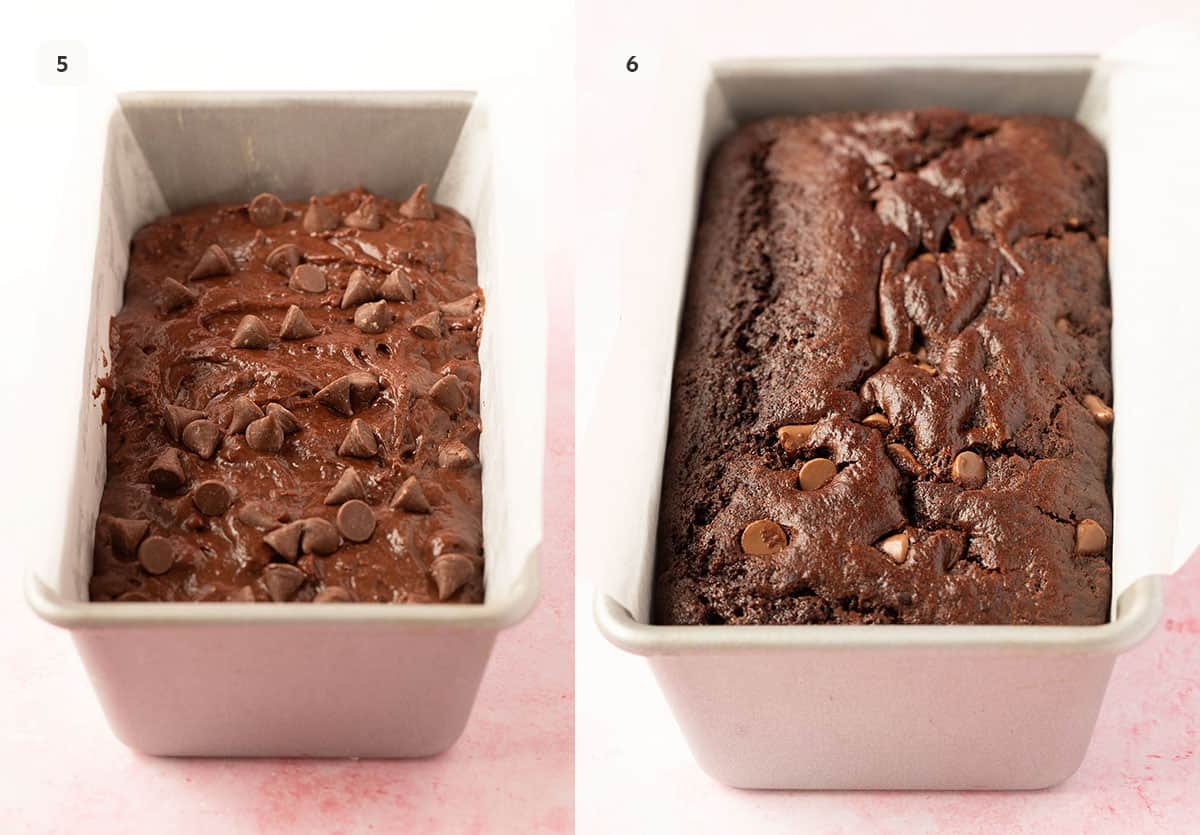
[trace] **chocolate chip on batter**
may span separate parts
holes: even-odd
[[[296,244],[286,243],[276,247],[266,256],[265,263],[267,268],[282,275],[289,276],[303,261],[303,252]]]
[[[265,408],[266,414],[273,415],[276,419],[285,436],[301,431],[302,425],[292,412],[278,403],[271,402],[267,404]]]
[[[302,229],[311,234],[327,231],[337,228],[339,221],[338,215],[326,206],[314,196],[310,198],[309,204],[302,218]]]
[[[249,586],[242,586],[227,595],[226,600],[229,602],[252,603],[256,601],[253,589]]]
[[[807,444],[816,424],[783,425],[777,429],[777,437],[780,444],[787,453],[795,453]]]
[[[895,465],[904,473],[912,477],[920,477],[926,473],[925,469],[904,445],[897,443],[887,444],[886,450]]]
[[[264,568],[262,578],[272,602],[286,602],[292,599],[295,594],[305,582],[306,576],[303,571],[293,565],[273,563]]]
[[[132,558],[136,556],[138,546],[148,533],[149,527],[149,522],[145,520],[139,520],[116,517],[110,517],[106,520],[110,536],[110,541],[116,554],[128,558]]]
[[[251,502],[242,506],[237,512],[237,517],[242,523],[261,531],[270,531],[280,527],[281,521],[277,515],[269,511],[262,505],[256,502]]]
[[[293,340],[309,338],[320,333],[311,323],[300,308],[294,304],[289,306],[286,312],[281,326],[280,337],[286,340]]]
[[[359,499],[351,499],[341,505],[337,513],[337,526],[343,536],[348,540],[361,543],[369,540],[374,531],[376,524],[374,513],[368,504]]]
[[[345,437],[338,448],[338,454],[346,457],[369,458],[374,457],[378,452],[378,442],[372,429],[362,419],[354,418]]]
[[[350,275],[340,303],[340,309],[348,309],[378,299],[379,295],[371,280],[363,270],[355,269]]]
[[[263,542],[282,558],[293,562],[300,556],[302,535],[304,530],[304,520],[298,520],[277,527],[264,535]]]
[[[447,316],[456,317],[467,317],[473,314],[477,310],[478,304],[478,296],[472,292],[472,294],[451,302],[439,305],[440,310]]]
[[[250,424],[264,415],[262,409],[249,398],[243,395],[238,397],[233,401],[230,411],[230,416],[226,431],[231,434],[239,434],[245,431]]]
[[[305,554],[313,554],[326,556],[336,551],[340,544],[340,539],[337,528],[330,522],[320,517],[311,517],[302,520],[301,552]]]
[[[450,374],[438,379],[430,389],[430,398],[441,407],[453,416],[465,410],[467,403],[467,394],[461,380],[455,374]]]
[[[787,543],[787,537],[782,527],[772,520],[764,519],[759,519],[751,522],[743,529],[740,539],[742,551],[748,555],[761,556],[773,555],[783,550]]]
[[[397,268],[390,273],[379,288],[379,293],[382,298],[390,301],[411,302],[415,297],[415,291],[411,282],[401,269]]]
[[[245,434],[247,444],[254,450],[262,452],[278,452],[283,446],[285,433],[276,416],[267,412],[264,417],[254,421],[247,426]]]
[[[286,215],[286,210],[280,198],[270,193],[262,193],[253,198],[248,205],[248,213],[251,223],[260,228],[266,228],[282,222]]]
[[[175,564],[176,556],[172,543],[164,537],[153,536],[144,540],[138,548],[137,553],[138,560],[144,570],[151,575],[160,575],[165,573]]]
[[[910,544],[910,538],[907,532],[902,532],[885,537],[878,542],[876,547],[884,552],[895,564],[902,564],[907,560]]]
[[[175,491],[185,483],[186,477],[183,462],[178,450],[169,448],[159,454],[150,467],[148,473],[149,482],[159,490],[167,492]]]
[[[439,467],[451,469],[467,469],[477,462],[477,458],[471,450],[461,441],[453,440],[447,442],[440,448],[438,458]]]
[[[442,315],[440,311],[435,310],[420,317],[414,321],[409,327],[410,331],[419,337],[423,338],[432,339],[439,338],[442,334]]]
[[[338,505],[353,499],[366,499],[365,487],[357,471],[352,467],[347,467],[337,481],[324,498],[324,505]]]
[[[1093,394],[1087,394],[1082,399],[1082,403],[1092,415],[1096,423],[1106,427],[1111,425],[1114,420],[1114,411],[1097,396]]]
[[[431,506],[421,487],[420,483],[415,476],[410,476],[400,486],[389,503],[389,507],[416,513],[430,513]]]
[[[354,315],[354,323],[359,330],[365,333],[381,333],[394,322],[394,316],[389,307],[387,301],[381,301],[363,304],[358,307]]]
[[[819,489],[824,486],[837,475],[837,468],[835,463],[827,458],[819,457],[808,460],[801,468],[799,474],[799,485],[801,490],[809,491]]]
[[[1104,553],[1107,546],[1107,536],[1102,526],[1093,519],[1082,519],[1077,523],[1076,530],[1075,551],[1082,555],[1092,555]]]
[[[886,415],[879,413],[874,413],[869,415],[862,420],[863,425],[876,429],[882,432],[886,432],[890,430],[891,426],[890,422]]]
[[[234,270],[233,262],[223,248],[216,244],[212,244],[203,253],[189,275],[188,279],[196,279],[231,275]]]
[[[353,602],[354,599],[350,592],[343,587],[339,586],[327,586],[315,595],[312,602],[317,603],[348,602]]]
[[[231,345],[236,348],[249,349],[264,349],[270,345],[270,338],[268,330],[260,318],[254,315],[246,315],[241,320],[231,339]]]
[[[453,553],[447,553],[438,557],[433,561],[430,570],[437,588],[439,601],[444,601],[448,599],[469,582],[475,574],[476,570],[474,561],[468,555]]]
[[[309,293],[323,293],[327,288],[327,281],[324,271],[318,266],[311,264],[301,264],[292,271],[288,286],[292,290]]]
[[[366,195],[354,210],[347,215],[344,220],[345,225],[353,228],[365,230],[377,230],[381,228],[382,221],[377,208],[374,196]]]
[[[357,411],[370,405],[378,394],[380,386],[377,378],[367,372],[356,372],[336,379],[316,393],[315,398],[318,402],[335,412],[344,416],[350,417]]]
[[[199,291],[182,284],[173,278],[167,276],[160,285],[159,294],[159,308],[165,313],[173,312],[195,302],[199,296]]]
[[[229,508],[233,498],[231,491],[224,483],[218,480],[206,480],[197,485],[193,492],[193,502],[198,510],[206,516],[220,516]]]
[[[171,438],[177,442],[181,439],[182,433],[188,424],[206,417],[205,413],[201,411],[171,404],[164,406],[163,415],[164,427]]]
[[[203,419],[190,422],[184,429],[181,436],[182,445],[203,459],[211,459],[215,453],[221,438],[221,430],[212,420]]]
[[[977,489],[983,486],[986,480],[986,464],[983,458],[971,450],[967,450],[958,454],[954,459],[952,465],[952,478],[966,489]]]
[[[436,215],[434,208],[427,197],[427,184],[420,184],[412,195],[399,206],[398,210],[401,215],[410,219],[435,219]]]

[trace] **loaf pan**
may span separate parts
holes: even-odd
[[[598,591],[594,609],[599,629],[615,646],[646,657],[699,765],[715,779],[735,787],[785,789],[1034,789],[1056,784],[1075,772],[1085,755],[1114,661],[1151,632],[1162,614],[1161,582],[1156,576],[1138,580],[1120,598],[1110,623],[1087,627],[930,625],[664,626],[649,624],[655,531],[668,412],[669,380],[675,343],[641,339],[638,360],[608,367],[599,397],[615,396],[614,385],[635,403],[628,426],[605,426],[606,434],[641,433],[643,455],[602,453],[608,460],[620,460],[625,487],[649,513],[637,515],[605,560],[629,561],[624,592]],[[771,115],[943,105],[978,111],[1075,115],[1096,63],[1088,57],[1043,58],[742,61],[711,64],[680,97],[701,96],[703,118],[676,152],[694,164],[659,177],[675,177],[675,192],[692,196],[672,221],[655,229],[661,240],[630,247],[659,271],[656,284],[643,280],[642,306],[676,313],[662,327],[677,323],[685,286],[686,252],[694,226],[705,162],[717,142],[740,124]],[[663,197],[651,181],[639,198],[661,210]],[[1137,545],[1114,539],[1114,561]],[[1120,472],[1115,473],[1114,493],[1120,493]],[[1115,247],[1121,231],[1110,230]]]
[[[527,215],[497,168],[488,102],[472,92],[349,94],[133,94],[119,96],[95,115],[94,148],[84,148],[76,216],[62,219],[71,235],[57,280],[78,302],[66,302],[60,329],[75,361],[61,387],[47,394],[63,416],[61,446],[74,456],[64,463],[61,490],[47,499],[59,513],[58,526],[27,575],[26,597],[41,618],[69,630],[114,732],[128,747],[157,755],[420,757],[442,752],[458,738],[465,724],[496,636],[528,614],[537,596],[544,352],[541,331],[528,328],[527,309],[541,312],[540,252],[528,252],[518,220]],[[91,603],[87,593],[94,528],[105,477],[105,437],[95,383],[107,368],[109,321],[121,305],[131,236],[140,226],[164,213],[211,202],[238,201],[268,189],[290,200],[360,185],[391,197],[407,195],[421,182],[429,182],[437,200],[465,213],[476,231],[480,283],[488,300],[480,352],[486,596],[482,604]]]

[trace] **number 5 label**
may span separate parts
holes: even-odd
[[[41,44],[37,51],[36,59],[37,63],[36,76],[41,83],[59,86],[84,84],[87,79],[87,56],[85,46],[79,41],[52,41]]]

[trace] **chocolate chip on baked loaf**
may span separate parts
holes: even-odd
[[[304,231],[313,234],[327,231],[337,228],[339,224],[338,214],[326,206],[315,196],[310,198],[309,204],[303,215],[301,224]]]
[[[270,193],[261,193],[252,199],[248,205],[248,215],[251,223],[260,228],[266,228],[280,223],[286,218],[286,209],[279,197]]]
[[[316,327],[312,325],[299,306],[292,304],[286,312],[280,330],[280,338],[287,340],[293,340],[304,339],[316,336],[319,332]]]
[[[782,426],[777,429],[777,438],[786,453],[795,453],[805,446],[817,424],[795,424]]]
[[[1094,555],[1104,553],[1107,547],[1107,534],[1099,523],[1091,519],[1082,519],[1077,523],[1076,528],[1075,551],[1082,555]]]
[[[872,413],[861,420],[864,425],[882,432],[886,432],[890,430],[891,426],[890,422],[886,415],[879,413]]]
[[[254,315],[246,315],[240,321],[231,339],[231,345],[236,348],[249,349],[263,349],[270,346],[270,338],[268,330],[260,318]]]
[[[1082,403],[1092,415],[1097,424],[1107,427],[1113,423],[1114,419],[1114,413],[1111,407],[1106,404],[1097,396],[1093,394],[1087,394],[1082,399]]]
[[[828,458],[818,457],[809,460],[802,466],[799,472],[798,482],[801,490],[810,491],[820,489],[833,479],[837,474],[836,464]]]
[[[886,446],[886,452],[898,469],[906,475],[913,477],[920,477],[926,474],[926,469],[920,464],[912,453],[904,445],[897,443],[891,443]]]
[[[910,544],[910,538],[908,532],[902,532],[885,537],[877,543],[876,547],[883,551],[895,564],[902,564],[907,560]]]
[[[757,519],[746,525],[741,534],[740,543],[742,551],[746,554],[756,556],[765,556],[778,553],[786,547],[788,541],[786,534],[781,526],[772,520],[766,519]]]
[[[216,244],[211,244],[203,253],[187,278],[192,279],[227,276],[233,274],[234,268],[232,260],[222,247]]]
[[[952,465],[952,478],[966,489],[977,489],[983,486],[986,480],[986,464],[982,457],[969,449],[958,454],[954,459]]]

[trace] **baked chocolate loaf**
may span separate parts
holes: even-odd
[[[483,597],[478,343],[482,313],[473,233],[467,220],[451,209],[430,203],[423,185],[403,204],[356,190],[292,204],[266,193],[245,204],[210,206],[157,220],[137,232],[132,244],[124,307],[111,323],[112,374],[100,383],[106,392],[107,478],[94,540],[93,601],[244,601],[479,602]]]
[[[675,367],[658,539],[655,621],[670,624],[928,623],[1097,624],[1107,620],[1110,586],[1108,459],[1111,421],[1110,328],[1106,272],[1106,184],[1104,151],[1078,123],[1044,116],[1000,117],[931,110],[768,119],[737,130],[711,160],[695,243]]]

